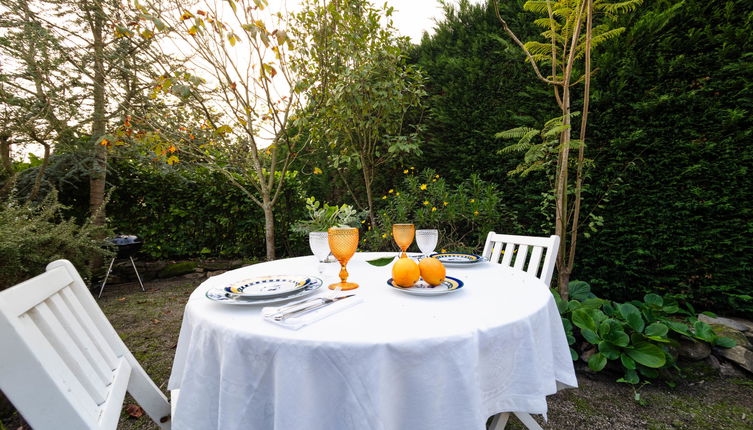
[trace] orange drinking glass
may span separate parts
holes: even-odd
[[[401,258],[407,257],[406,250],[410,246],[414,239],[415,232],[415,228],[413,224],[393,224],[392,229],[393,237],[396,243],[400,248],[402,252]]]
[[[358,229],[354,228],[345,228],[333,227],[328,230],[328,240],[330,249],[333,255],[341,263],[341,269],[339,275],[342,282],[330,284],[329,288],[334,290],[339,287],[342,291],[358,288],[358,284],[350,282],[346,282],[348,275],[346,268],[348,262],[354,254],[357,248],[359,239]]]

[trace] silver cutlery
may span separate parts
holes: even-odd
[[[355,296],[355,294],[348,295],[330,298],[321,297],[310,300],[296,305],[283,307],[275,314],[271,317],[276,321],[282,321],[293,316],[299,316],[325,307],[340,300]]]

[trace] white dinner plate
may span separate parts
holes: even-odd
[[[224,288],[220,287],[210,288],[205,294],[208,299],[225,304],[238,305],[260,305],[274,303],[302,297],[316,292],[323,284],[322,279],[315,277],[309,277],[309,283],[301,289],[288,295],[263,298],[250,298],[237,295],[227,292]]]
[[[441,262],[446,265],[453,266],[467,266],[477,264],[486,260],[481,256],[473,254],[461,253],[435,253],[430,256],[437,259]]]
[[[457,291],[465,284],[459,279],[451,277],[445,277],[445,280],[440,284],[436,286],[432,286],[421,279],[412,286],[410,287],[401,287],[394,283],[393,279],[391,277],[386,283],[395,289],[396,289],[402,292],[418,295],[439,295]]]
[[[306,287],[310,281],[309,277],[301,275],[271,275],[269,276],[261,276],[250,278],[235,282],[224,288],[225,292],[246,298],[263,299],[289,295]]]

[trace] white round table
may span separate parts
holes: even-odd
[[[509,411],[546,414],[546,397],[563,387],[576,387],[577,383],[562,324],[551,294],[541,280],[496,264],[482,263],[466,268],[448,267],[447,274],[466,283],[459,291],[432,297],[410,295],[387,286],[392,266],[374,267],[364,261],[389,254],[357,253],[348,265],[349,280],[361,285],[355,291],[364,301],[295,331],[262,319],[260,306],[233,306],[206,299],[206,290],[258,275],[300,274],[315,275],[318,268],[313,256],[279,260],[246,267],[207,279],[191,296],[186,307],[168,389],[181,389],[173,419],[173,429],[336,430],[340,429],[421,430],[482,430],[489,415]],[[336,279],[329,277],[325,285]]]

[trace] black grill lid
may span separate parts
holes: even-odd
[[[127,258],[133,256],[139,251],[143,244],[143,239],[135,235],[129,235],[121,234],[107,240],[117,247],[117,258]]]

